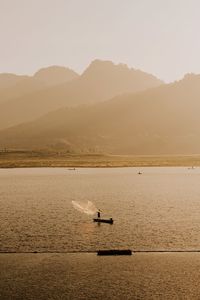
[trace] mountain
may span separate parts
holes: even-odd
[[[21,82],[28,79],[29,78],[28,76],[18,75],[7,73],[4,73],[0,74],[0,103],[12,97],[13,95],[13,93],[9,91],[12,90],[13,86],[15,86]]]
[[[82,75],[70,81],[54,86],[27,94],[17,98],[12,99],[0,104],[0,128],[4,128],[35,119],[51,111],[67,106],[76,106],[82,104],[95,103],[106,100],[120,94],[132,92],[136,92],[161,85],[163,82],[151,75],[138,70],[130,69],[124,65],[116,65],[108,61],[102,61],[96,60],[84,71]],[[34,76],[41,79],[44,75],[44,71],[41,71]]]
[[[41,69],[32,76],[24,76],[12,74],[0,74],[0,103],[5,101],[11,99],[11,103],[17,99],[24,96],[28,97],[32,93],[42,90],[50,86],[54,86],[75,79],[79,75],[70,69],[64,67],[56,66],[52,66],[45,68]]]
[[[79,79],[79,88],[82,93],[75,96],[79,99],[79,103],[86,103],[86,99],[88,103],[93,103],[103,100],[101,101],[107,100],[111,98],[120,94],[137,92],[141,91],[161,85],[163,82],[152,75],[141,71],[129,68],[125,64],[121,64],[115,65],[111,61],[107,61],[95,60],[90,65],[84,72]],[[85,99],[85,101],[82,100]]]
[[[133,94],[122,95],[105,102],[91,105],[73,108],[63,108],[44,116],[33,122],[22,124],[0,132],[0,143],[1,147],[38,149],[39,148],[55,148],[69,151],[86,152],[103,152],[115,154],[195,154],[200,153],[200,123],[199,119],[200,103],[200,75],[189,74],[180,81],[172,84],[163,85],[159,87]]]
[[[34,78],[46,84],[46,86],[52,86],[61,84],[72,80],[78,78],[79,75],[77,73],[70,69],[65,67],[59,66],[51,66],[49,67],[40,69],[39,71],[34,74]]]
[[[0,89],[3,89],[8,88],[23,80],[27,78],[28,76],[19,75],[7,73],[4,73],[0,74]]]
[[[10,87],[0,89],[0,103],[4,103],[8,100],[14,101],[13,100],[23,96],[28,95],[36,91],[42,90],[42,89],[46,88],[46,87],[45,83],[38,80],[32,77],[27,76],[23,78],[25,79],[20,80],[14,84],[9,86]]]

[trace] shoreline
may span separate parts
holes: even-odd
[[[105,168],[128,167],[187,167],[191,168],[200,166],[200,155],[141,155],[118,155],[84,154],[72,154],[60,152],[26,151],[10,151],[6,152],[0,152],[0,168],[21,168],[56,167],[79,168],[85,167],[86,168]]]

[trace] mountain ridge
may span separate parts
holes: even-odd
[[[62,108],[54,112],[51,112],[35,121],[27,124],[23,124],[0,132],[0,144],[5,147],[32,148],[60,149],[65,150],[85,153],[94,152],[117,154],[149,154],[153,155],[170,154],[196,154],[200,153],[200,124],[199,120],[200,102],[200,75],[187,75],[181,80],[170,84],[164,85],[140,92],[132,94],[121,95],[107,101],[101,103],[73,108]]]
[[[26,96],[30,94],[47,88],[59,84],[72,80],[78,77],[79,75],[69,68],[57,66],[51,66],[45,68],[39,69],[35,74],[31,76],[25,75],[20,75],[9,73],[4,73],[0,74],[0,103],[4,103],[8,100],[16,99],[20,97]]]
[[[4,128],[16,125],[22,122],[27,122],[39,117],[49,112],[65,106],[75,106],[83,104],[94,103],[104,101],[117,95],[129,92],[136,92],[160,85],[164,83],[152,75],[150,75],[141,71],[130,69],[122,65],[116,65],[112,62],[96,60],[97,61],[92,62],[83,74],[72,80],[42,89],[29,94],[22,95],[21,97],[11,99],[0,104],[0,128]]]

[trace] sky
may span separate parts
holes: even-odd
[[[0,0],[0,73],[7,72],[22,74],[32,74],[42,67],[53,65],[60,65],[69,67],[81,74],[93,59],[111,60],[115,63],[125,63],[130,67],[150,73],[167,82],[178,80],[188,73],[200,73],[200,40],[198,32],[200,27],[200,0],[195,0]]]

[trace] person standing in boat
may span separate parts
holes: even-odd
[[[97,217],[100,218],[100,214],[101,212],[99,208],[97,212]]]

